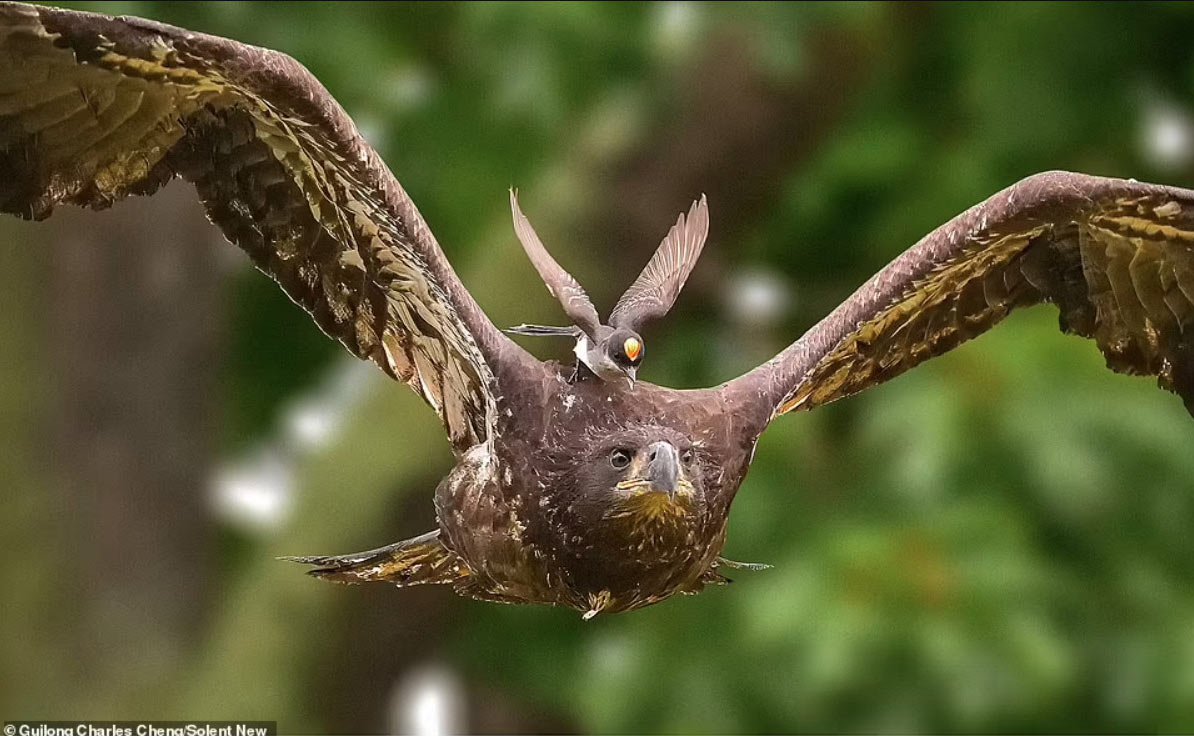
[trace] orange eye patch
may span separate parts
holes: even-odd
[[[625,355],[632,361],[637,359],[641,352],[642,346],[639,340],[632,337],[626,339],[623,345]]]

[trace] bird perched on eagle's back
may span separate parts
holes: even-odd
[[[725,580],[717,570],[733,564],[721,557],[730,505],[746,474],[757,439],[773,419],[792,410],[809,410],[877,385],[990,329],[1015,308],[1046,302],[1059,308],[1063,330],[1092,339],[1115,371],[1151,375],[1194,411],[1194,191],[1057,171],[1027,177],[940,226],[872,277],[834,311],[770,361],[715,388],[680,391],[643,382],[570,381],[557,364],[538,361],[494,327],[454,273],[413,203],[333,98],[301,65],[283,54],[147,21],[0,1],[0,211],[41,220],[62,202],[101,208],[129,194],[148,194],[176,176],[194,184],[211,220],[333,338],[424,398],[440,418],[458,462],[435,490],[437,528],[421,536],[360,554],[296,558],[317,566],[314,575],[343,582],[443,583],[466,595],[495,601],[563,605],[591,615],[633,609]],[[611,315],[609,329],[635,332],[643,321],[663,315],[675,299],[708,232],[707,209],[703,197],[677,225]],[[581,287],[550,259],[511,198],[520,240],[545,281],[593,347],[607,336]]]
[[[709,222],[707,201],[704,195],[692,204],[687,214],[681,214],[638,277],[620,298],[611,313],[608,325],[601,323],[596,309],[581,285],[551,257],[519,206],[516,193],[512,188],[510,198],[515,231],[526,253],[552,295],[558,299],[574,325],[562,327],[523,324],[506,331],[516,334],[539,336],[568,336],[576,339],[574,350],[578,374],[583,370],[606,381],[625,377],[632,386],[646,351],[640,332],[645,323],[662,318],[670,309],[699,258],[708,234]]]

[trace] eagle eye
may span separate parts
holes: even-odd
[[[619,448],[614,450],[609,456],[609,460],[612,467],[616,469],[624,469],[630,464],[631,456],[627,450]]]

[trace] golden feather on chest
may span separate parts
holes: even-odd
[[[692,508],[693,486],[688,480],[679,479],[675,495],[651,490],[649,481],[643,480],[631,480],[619,482],[616,489],[626,494],[614,507],[609,518],[627,520],[636,528],[646,525],[664,524],[673,525],[677,524],[687,516]]]

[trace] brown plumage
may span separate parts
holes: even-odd
[[[1026,178],[941,226],[873,277],[836,310],[773,360],[716,388],[680,391],[643,383],[572,380],[558,364],[537,361],[494,327],[461,284],[412,203],[336,102],[300,65],[281,54],[141,20],[1,3],[0,28],[0,210],[40,220],[61,202],[101,207],[129,194],[149,194],[176,175],[194,184],[213,222],[335,339],[422,395],[442,419],[458,462],[435,491],[438,529],[411,540],[357,555],[303,558],[322,577],[346,582],[441,583],[478,599],[571,606],[587,616],[636,608],[723,580],[716,568],[735,564],[720,558],[728,513],[763,429],[782,412],[811,408],[862,391],[984,332],[1017,307],[1050,301],[1060,309],[1062,329],[1093,339],[1115,371],[1149,375],[1194,407],[1194,191],[1055,171]],[[681,239],[684,267],[648,268],[613,312],[631,321],[665,313],[696,258]]]

